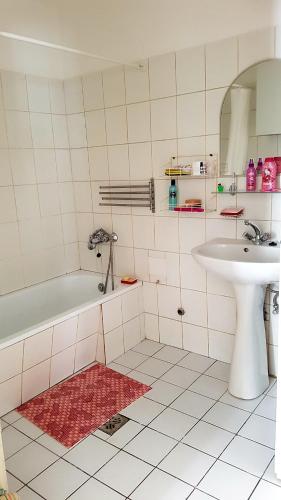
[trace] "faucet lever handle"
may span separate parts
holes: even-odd
[[[262,234],[260,238],[262,242],[265,242],[271,239],[271,233],[267,232],[266,232]]]

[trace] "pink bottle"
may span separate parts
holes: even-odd
[[[277,165],[273,157],[269,157],[271,158],[265,158],[265,159],[262,170],[262,191],[265,192],[270,192],[276,190]]]
[[[253,159],[250,159],[250,160],[246,173],[246,191],[253,192],[251,191],[256,191],[256,177],[257,175]]]

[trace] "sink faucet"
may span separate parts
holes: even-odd
[[[247,232],[243,233],[243,237],[251,241],[256,245],[260,245],[264,243],[270,239],[271,238],[271,234],[267,232],[263,233],[259,227],[255,224],[249,220],[245,220],[244,223],[246,226],[250,226],[254,231],[255,233],[253,236],[251,233]]]

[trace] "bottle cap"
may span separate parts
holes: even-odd
[[[175,184],[175,179],[172,179],[171,181],[171,185],[174,186]]]

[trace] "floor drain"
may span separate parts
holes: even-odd
[[[124,425],[129,421],[129,419],[122,415],[118,414],[114,416],[108,421],[100,427],[99,426],[99,430],[104,432],[109,435],[112,435],[117,431]]]

